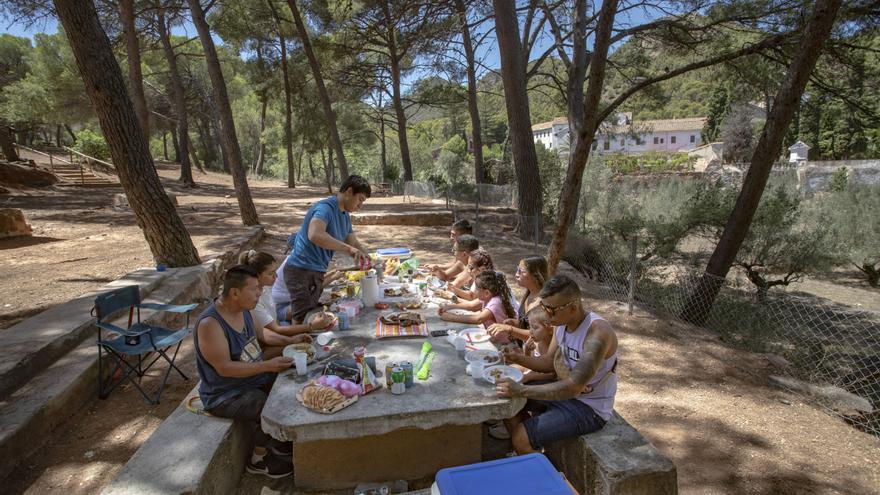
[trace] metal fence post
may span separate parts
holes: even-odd
[[[539,240],[540,230],[540,216],[536,216],[533,222],[534,228],[534,249],[537,254]]]
[[[477,187],[477,191],[475,205],[475,219],[474,230],[475,234],[479,234],[479,216],[480,210],[479,205],[480,207],[479,198],[479,187]]]
[[[637,265],[636,267],[637,244],[638,242],[637,235],[633,235],[630,241],[630,265],[628,281],[628,314],[633,315],[633,307],[635,284],[635,280]]]

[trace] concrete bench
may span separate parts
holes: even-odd
[[[102,491],[102,495],[204,494],[235,493],[250,452],[250,433],[245,423],[188,412],[185,399],[135,453],[108,486]],[[189,395],[197,394],[198,386]]]
[[[545,452],[557,468],[563,472],[578,492],[596,495],[677,495],[677,474],[675,465],[634,428],[615,412],[604,428],[596,432],[549,445]]]

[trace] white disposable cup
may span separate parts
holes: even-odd
[[[293,354],[293,357],[296,369],[298,375],[303,376],[307,375],[307,354],[303,352],[297,352]]]
[[[464,357],[466,344],[466,340],[462,337],[459,336],[454,339],[453,343],[456,350],[459,356],[460,357]]]
[[[351,306],[346,306],[344,309],[345,313],[350,317],[348,318],[355,318],[357,309],[355,307]]]
[[[483,372],[485,367],[483,360],[478,360],[470,363],[472,373],[471,374],[474,378],[478,380],[482,379]]]
[[[333,331],[328,331],[322,333],[317,336],[316,341],[320,346],[324,346],[328,344],[334,337]]]

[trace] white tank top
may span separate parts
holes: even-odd
[[[616,394],[618,379],[617,373],[612,371],[618,359],[618,354],[616,350],[613,356],[604,360],[597,372],[590,380],[588,386],[592,391],[577,396],[576,399],[588,405],[601,417],[605,420],[609,420],[613,411],[614,399]],[[560,350],[563,354],[564,360],[569,369],[574,369],[580,359],[584,342],[588,335],[591,326],[594,321],[605,320],[591,311],[574,332],[566,332],[566,326],[558,326],[555,330],[555,337]]]

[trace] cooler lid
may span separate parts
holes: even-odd
[[[437,487],[441,495],[572,495],[572,491],[562,476],[542,453],[531,454],[439,470],[435,478]]]

